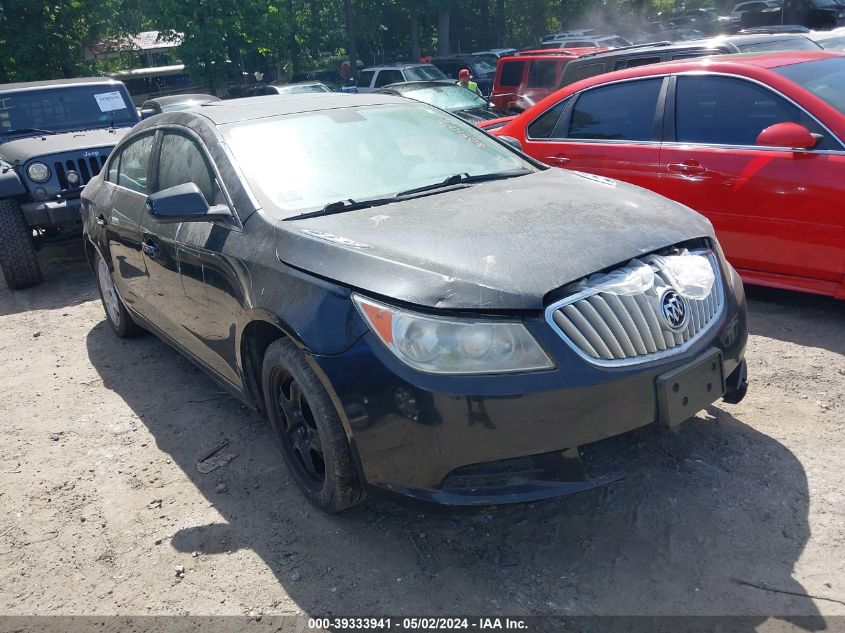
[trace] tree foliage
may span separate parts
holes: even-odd
[[[232,70],[283,75],[332,65],[339,68],[339,60],[350,57],[352,50],[366,64],[415,59],[420,55],[465,52],[487,48],[536,44],[541,36],[552,30],[587,25],[619,29],[673,5],[698,6],[711,0],[0,0],[0,82],[78,76],[99,70],[83,56],[83,43],[148,29],[159,30],[173,37],[181,33],[183,40],[176,53],[199,81],[213,88],[232,76]]]

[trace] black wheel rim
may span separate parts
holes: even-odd
[[[275,372],[273,384],[274,384],[278,409],[279,425],[278,431],[281,437],[282,445],[301,472],[311,483],[321,485],[325,479],[325,462],[322,445],[315,419],[310,405],[299,384],[290,372],[280,369]]]

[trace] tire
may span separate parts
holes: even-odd
[[[112,275],[106,262],[100,254],[96,251],[94,265],[94,272],[97,279],[97,285],[108,323],[118,338],[130,338],[144,331],[130,316],[114,285]]]
[[[292,477],[303,494],[314,506],[327,513],[342,512],[359,503],[365,496],[353,463],[351,450],[338,415],[330,397],[302,354],[289,339],[280,339],[270,344],[264,355],[262,374],[262,391],[273,432]]]
[[[43,281],[43,276],[36,257],[31,230],[27,225],[17,201],[10,199],[1,199],[0,204],[0,265],[8,287],[14,290],[21,289],[36,285]]]

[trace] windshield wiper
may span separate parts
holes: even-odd
[[[472,176],[467,173],[456,174],[436,183],[399,192],[389,197],[380,197],[357,200],[349,198],[331,202],[325,205],[321,209],[286,218],[286,220],[293,220],[310,218],[383,205],[413,197],[418,194],[434,191],[443,188],[477,182],[510,178],[532,173],[530,169],[519,168],[521,169]]]
[[[524,175],[532,172],[532,170],[523,168],[517,169],[478,175],[470,175],[467,173],[461,173],[450,176],[439,182],[403,191],[395,194],[395,198],[401,198],[419,193],[435,190],[456,185],[511,178]]]

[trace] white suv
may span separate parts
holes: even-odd
[[[453,82],[440,69],[430,64],[394,64],[365,68],[359,73],[356,90],[360,93],[368,93],[390,84],[412,81],[420,81],[443,80]]]

